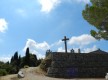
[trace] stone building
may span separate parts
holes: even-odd
[[[108,53],[103,51],[99,49],[98,50],[88,53],[70,53],[56,52],[52,52],[52,60],[51,65],[48,69],[47,74],[47,76],[53,77],[66,78],[94,78],[92,77],[96,78],[100,78],[105,77],[106,73],[108,73]]]

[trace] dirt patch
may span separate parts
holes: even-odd
[[[1,77],[0,76],[0,80],[106,80],[104,79],[86,79],[88,78],[82,79],[68,79],[58,78],[54,78],[45,76],[46,73],[43,71],[38,67],[31,67],[29,68],[21,69],[23,72],[25,76],[24,78],[19,78],[18,79],[17,74],[13,75],[9,75]]]
[[[14,78],[11,78],[11,80],[20,80],[16,77],[12,77]]]

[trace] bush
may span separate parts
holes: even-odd
[[[7,75],[7,71],[4,69],[0,69],[0,76],[4,76]]]
[[[25,65],[24,68],[29,68],[29,66],[27,65]]]
[[[49,55],[41,62],[40,67],[41,69],[47,72],[48,67],[52,66],[51,65],[52,59],[51,60],[51,55]]]

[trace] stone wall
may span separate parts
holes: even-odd
[[[52,60],[51,67],[48,68],[47,75],[51,77],[56,77],[67,78],[71,78],[86,77],[105,77],[105,76],[108,71],[108,54],[99,54],[87,53],[89,54],[85,53],[61,53],[53,52],[52,55]]]

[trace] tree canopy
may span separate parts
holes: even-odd
[[[29,66],[30,62],[30,55],[29,48],[27,48],[26,51],[25,62],[25,64]]]
[[[41,61],[41,59],[37,59],[37,58],[36,54],[33,54],[29,52],[29,48],[27,48],[26,51],[25,56],[21,57],[22,56],[18,54],[18,52],[17,50],[11,58],[10,63],[9,61],[5,63],[1,61],[0,62],[0,76],[3,76],[9,74],[14,74],[18,73],[18,72],[20,69],[25,67],[26,66],[31,67],[35,67],[40,65]]]
[[[91,30],[91,35],[97,39],[100,39],[98,40],[103,39],[108,40],[108,0],[91,0],[91,3],[86,5],[85,10],[82,11],[83,18],[86,20],[87,20],[87,22],[94,26],[97,30]]]

